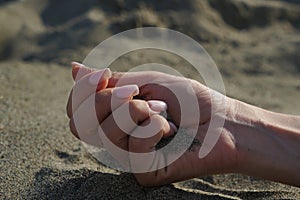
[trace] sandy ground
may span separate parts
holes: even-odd
[[[69,62],[74,60],[81,61],[94,46],[111,35],[127,29],[143,26],[155,26],[172,28],[187,34],[201,43],[214,59],[222,74],[228,95],[261,107],[275,111],[292,114],[300,114],[300,37],[299,33],[300,17],[300,7],[297,1],[244,1],[230,0],[219,3],[215,0],[205,1],[167,1],[163,3],[143,1],[126,3],[122,1],[78,1],[70,3],[57,1],[36,0],[26,1],[0,1],[0,116],[0,199],[7,199],[223,199],[300,199],[300,189],[285,185],[236,174],[208,176],[160,187],[150,188],[139,187],[130,174],[119,173],[98,163],[86,150],[81,143],[70,134],[68,127],[68,120],[65,113],[65,106],[69,90],[72,85]],[[116,61],[110,68],[125,71],[134,65],[148,61],[148,57],[174,67],[190,78],[196,78],[185,62],[171,55],[149,52],[135,52]]]

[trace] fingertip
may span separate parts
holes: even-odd
[[[102,81],[98,84],[96,91],[96,92],[100,92],[99,91],[106,88],[108,84],[108,80],[106,79]]]
[[[74,81],[78,81],[80,79],[84,76],[94,71],[94,70],[80,63],[76,62],[71,62],[72,70],[72,76]]]
[[[133,84],[131,85],[126,85],[119,87],[114,88],[113,91],[113,96],[114,96],[119,99],[127,99],[131,97],[135,96],[139,94],[139,87],[137,85]]]
[[[175,132],[179,131],[178,130],[177,126],[172,122],[170,121],[168,121],[170,128]]]
[[[72,77],[74,81],[76,78],[76,76],[78,72],[80,67],[75,63],[77,62],[73,62],[71,63],[72,69]]]
[[[169,121],[168,122],[166,125],[167,127],[166,126],[167,130],[164,132],[163,137],[163,138],[167,138],[172,136],[175,135],[175,134],[178,130],[176,126],[173,122]]]
[[[112,73],[110,69],[111,68],[105,68],[103,74],[103,76],[101,80],[105,80],[106,82],[106,79],[108,84],[108,80],[112,77]]]
[[[111,70],[108,68],[104,68],[106,69],[98,70],[94,70],[94,71],[88,79],[88,81],[90,85],[97,85],[97,89],[98,91],[100,85],[101,86],[104,84],[106,87],[108,83],[108,80],[111,76]]]
[[[155,112],[159,113],[163,112],[167,110],[167,105],[164,101],[156,100],[151,100],[147,101],[147,102],[151,110]]]

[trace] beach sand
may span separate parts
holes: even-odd
[[[192,37],[205,47],[218,66],[225,84],[227,95],[270,110],[291,114],[300,114],[300,62],[299,58],[300,46],[299,26],[300,22],[300,5],[291,1],[257,1],[245,0],[241,1],[229,0],[219,4],[214,1],[167,1],[163,3],[145,1],[126,3],[122,1],[73,1],[68,2],[41,0],[30,0],[26,1],[0,1],[0,152],[0,199],[240,199],[300,199],[300,189],[295,187],[242,175],[234,174],[205,176],[182,182],[159,187],[147,188],[138,185],[131,174],[121,173],[104,166],[91,156],[82,144],[69,131],[65,107],[69,91],[73,84],[70,72],[70,61],[82,61],[90,50],[100,42],[110,36],[123,30],[143,26],[155,26],[171,28],[182,32]],[[142,55],[148,55],[181,71],[185,76],[196,79],[187,64],[172,55],[150,52],[135,52],[113,63],[111,68],[125,71],[132,66],[144,61]]]

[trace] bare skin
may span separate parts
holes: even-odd
[[[296,186],[300,186],[300,137],[300,117],[280,114],[267,111],[224,96],[226,100],[225,115],[218,116],[225,120],[224,126],[216,128],[216,132],[221,130],[221,134],[216,144],[211,152],[203,158],[197,157],[201,145],[195,145],[191,151],[187,151],[177,160],[165,168],[145,173],[134,173],[135,177],[140,184],[146,186],[156,186],[210,174],[225,173],[240,173],[280,182]],[[196,137],[199,141],[203,141],[210,121],[215,113],[211,113],[212,102],[209,93],[210,89],[195,81],[156,72],[149,72],[127,73],[125,77],[123,73],[111,73],[106,71],[99,81],[95,98],[95,107],[99,124],[91,125],[104,127],[106,136],[116,145],[127,151],[142,153],[154,151],[156,145],[162,138],[172,135],[176,130],[163,117],[152,111],[147,101],[152,99],[166,102],[168,111],[175,125],[183,125],[187,127],[198,126],[198,131]],[[129,136],[118,128],[112,116],[111,112],[118,112],[124,104],[129,104],[131,116],[136,123],[142,125],[147,123],[151,115],[162,128],[157,134],[149,138],[141,138]],[[72,74],[76,83],[74,87],[83,88],[84,92],[77,95],[70,95],[67,107],[67,112],[70,119],[70,128],[75,137],[79,136],[74,124],[73,116],[95,90],[87,83],[90,77],[96,72],[74,63]],[[193,118],[180,121],[180,110],[178,104],[173,95],[167,88],[171,85],[183,90],[187,84],[191,85],[197,96],[201,118],[197,122]],[[110,102],[115,90],[129,84],[135,84],[139,86],[139,99],[132,99],[134,93],[121,101],[111,110]],[[97,146],[97,140],[101,140],[97,132],[92,140],[87,137],[80,137],[84,141]],[[161,80],[160,84],[149,84],[141,86],[141,82],[150,82],[159,76]],[[158,157],[151,162],[160,162]],[[133,131],[137,127],[131,127]]]

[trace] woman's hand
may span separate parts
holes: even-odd
[[[235,172],[236,162],[236,151],[234,142],[231,133],[221,127],[215,127],[210,134],[220,134],[220,136],[211,152],[206,157],[199,159],[199,151],[204,138],[208,129],[210,120],[214,114],[211,111],[211,106],[213,102],[211,96],[211,90],[196,81],[180,77],[172,76],[167,74],[156,72],[114,73],[111,77],[108,71],[96,72],[78,65],[74,63],[73,72],[74,80],[79,69],[82,72],[74,87],[86,91],[75,96],[71,94],[67,105],[68,115],[70,118],[70,128],[74,135],[78,137],[78,131],[74,124],[74,116],[79,119],[75,124],[80,123],[82,128],[81,132],[80,139],[96,146],[100,146],[102,142],[109,152],[124,165],[129,164],[122,158],[129,158],[130,162],[131,168],[139,168],[140,164],[147,165],[152,170],[151,172],[137,173],[134,174],[139,183],[143,185],[160,185],[173,182],[209,174],[231,172]],[[151,105],[146,102],[150,100],[160,100],[167,103],[168,113],[175,124],[188,128],[197,128],[196,140],[201,142],[194,145],[178,159],[165,168],[157,169],[152,166],[160,166],[167,160],[176,154],[171,155],[163,155],[158,151],[154,151],[157,144],[163,137],[167,137],[173,134],[176,130],[172,122],[170,124],[156,112],[151,109]],[[186,117],[181,119],[181,111],[179,102],[175,97],[170,88],[175,88],[179,93],[189,100],[189,95],[196,95],[198,109],[200,112],[200,118]],[[111,113],[117,113],[118,116],[122,116],[122,109],[129,105],[131,117],[136,124],[128,129],[129,135],[119,128],[118,124]],[[105,138],[104,135],[114,144],[128,152],[145,153],[154,153],[144,160],[137,159],[129,153],[126,155],[120,155],[113,149],[113,145],[106,145],[109,141],[104,142]],[[144,132],[139,131],[137,124],[141,126],[146,126],[149,122],[150,117],[155,122],[157,127],[161,127],[159,131],[150,137],[143,138]],[[111,111],[111,103],[115,93],[130,85],[132,92],[127,92],[127,97],[120,100],[118,105],[113,106]],[[88,89],[90,77],[97,73],[106,73],[110,76],[98,76],[99,81],[94,99],[89,99],[95,89]],[[98,123],[91,124],[89,114],[95,109],[97,115]],[[137,96],[144,100],[136,100],[131,98],[138,93],[133,90],[133,84],[139,85],[139,93]],[[94,100],[95,102],[95,108],[85,108]],[[99,123],[103,131],[97,132]],[[128,117],[124,116],[122,119],[127,123]],[[194,110],[187,110],[193,114]],[[220,115],[219,118],[227,117]],[[192,88],[187,89],[188,85]]]

